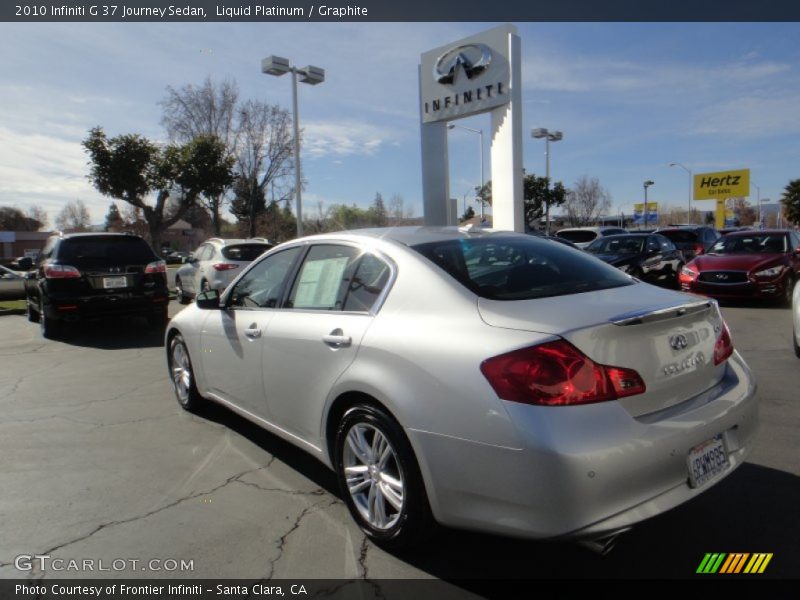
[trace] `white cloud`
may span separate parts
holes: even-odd
[[[729,137],[748,136],[759,137],[784,134],[800,134],[800,104],[795,97],[769,97],[761,95],[754,95],[726,100],[702,111],[698,114],[688,132],[693,134],[722,135]]]
[[[302,154],[314,158],[319,158],[330,156],[372,155],[379,151],[382,146],[397,143],[402,137],[399,131],[390,128],[352,120],[350,121],[310,121],[303,125],[305,132],[303,139]]]

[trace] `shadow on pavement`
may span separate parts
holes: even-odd
[[[164,328],[149,327],[146,318],[131,316],[102,319],[95,319],[64,323],[62,334],[57,340],[69,345],[101,349],[127,349],[160,347],[164,345]]]

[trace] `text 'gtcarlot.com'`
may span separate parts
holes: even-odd
[[[52,558],[48,555],[18,555],[14,561],[15,568],[21,571],[30,571],[36,569],[43,571],[72,571],[76,572],[91,571],[148,571],[184,571],[189,572],[194,571],[194,561],[181,559],[153,559],[145,560],[133,558],[96,559],[90,558],[74,559]]]

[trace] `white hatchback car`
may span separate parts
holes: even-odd
[[[211,238],[198,247],[192,256],[177,270],[175,284],[178,301],[185,305],[199,292],[212,289],[223,291],[232,280],[248,265],[259,256],[275,245],[262,238],[236,239]]]

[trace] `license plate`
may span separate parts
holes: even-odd
[[[697,446],[690,451],[688,457],[689,480],[691,487],[696,488],[705,484],[725,471],[730,466],[727,453],[721,437],[716,437]]]
[[[103,280],[103,286],[105,289],[114,288],[122,288],[127,286],[127,279],[124,275],[119,277],[105,277]]]

